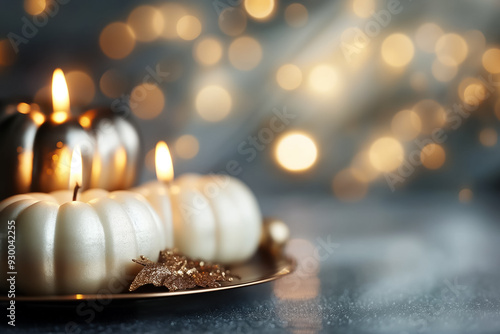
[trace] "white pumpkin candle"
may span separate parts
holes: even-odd
[[[189,257],[227,264],[245,261],[253,255],[258,247],[262,230],[262,217],[256,200],[249,188],[237,179],[227,176],[203,176],[191,174],[183,176],[173,181],[173,166],[168,147],[165,142],[159,142],[156,147],[155,157],[156,163],[156,170],[158,181],[148,183],[134,190],[145,196],[159,215],[165,226],[173,226],[174,245],[182,253]]]
[[[169,185],[174,177],[173,165],[168,147],[166,143],[161,141],[156,144],[155,157],[157,181],[152,181],[132,190],[144,196],[155,210],[157,212],[168,232],[167,235],[169,243],[173,245],[173,228],[171,202],[170,196]]]
[[[134,192],[118,191],[109,193],[100,189],[93,189],[82,193],[79,200],[74,200],[73,191],[59,191],[51,194],[37,193],[23,194],[10,197],[0,203],[0,283],[5,290],[7,272],[14,271],[7,268],[7,240],[9,221],[15,221],[15,258],[16,286],[19,292],[36,295],[53,294],[67,294],[106,293],[124,291],[139,268],[131,260],[142,255],[155,259],[160,251],[167,247],[172,247],[168,237],[169,232],[144,197]]]

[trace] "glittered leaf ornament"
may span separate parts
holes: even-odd
[[[196,287],[217,287],[221,286],[220,282],[231,281],[238,276],[233,275],[222,266],[201,261],[192,260],[174,250],[160,251],[159,262],[154,262],[143,256],[138,259],[134,259],[133,261],[145,267],[137,274],[128,291],[133,291],[142,286],[148,284],[152,284],[157,287],[163,286],[167,287],[169,291],[184,290]]]

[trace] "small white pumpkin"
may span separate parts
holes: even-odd
[[[8,269],[7,265],[8,237],[8,221],[15,221],[15,257],[16,285],[18,292],[32,295],[57,294],[115,293],[126,289],[130,281],[140,268],[130,260],[143,255],[155,260],[159,251],[172,246],[169,237],[172,233],[161,221],[144,197],[134,192],[118,191],[109,193],[103,190],[94,189],[82,193],[78,201],[71,201],[71,191],[60,191],[49,194],[33,193],[13,196],[0,203],[0,281],[3,291],[7,289],[6,282]]]
[[[257,201],[249,188],[243,183],[237,179],[229,176],[213,175],[203,176],[192,174],[186,174],[174,180],[170,188],[171,202],[174,231],[174,245],[184,254],[191,257],[228,264],[240,262],[247,260],[256,252],[260,240],[262,228],[262,218]]]

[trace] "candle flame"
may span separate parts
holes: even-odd
[[[70,171],[69,184],[69,188],[72,189],[78,184],[80,187],[82,184],[82,175],[83,171],[82,164],[83,166],[81,151],[79,147],[75,147],[72,154],[71,160]]]
[[[59,124],[62,123],[68,119],[70,110],[70,103],[68,87],[66,81],[64,74],[62,70],[58,68],[53,72],[52,89],[53,113],[51,117],[54,122]]]
[[[159,181],[168,182],[172,181],[174,177],[174,171],[171,157],[169,149],[167,145],[164,141],[157,142],[155,154],[156,172],[157,178]]]

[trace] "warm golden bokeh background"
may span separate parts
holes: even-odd
[[[19,316],[39,317],[38,321],[18,322],[27,331],[61,332],[63,319],[74,319],[83,332],[304,333],[500,333],[500,297],[498,256],[500,241],[498,195],[500,188],[500,24],[499,0],[109,0],[22,0],[2,3],[0,15],[0,105],[12,102],[19,113],[30,113],[37,124],[44,122],[53,69],[62,68],[66,75],[74,116],[93,106],[110,107],[137,120],[144,140],[142,183],[155,177],[155,145],[162,140],[161,152],[171,152],[176,176],[187,172],[228,173],[242,179],[254,192],[265,218],[286,243],[284,251],[296,260],[296,271],[270,284],[190,296],[110,303],[89,320],[96,303],[65,305],[66,317],[55,307],[20,310]],[[92,163],[92,184],[120,184],[128,155],[122,146],[112,147]],[[33,153],[18,150],[19,174],[24,181],[31,177]],[[70,152],[61,143],[53,162]],[[78,120],[84,128],[91,126],[92,120],[83,114]],[[168,169],[161,178],[168,181],[172,174]],[[266,263],[275,261],[261,252]]]
[[[496,1],[399,1],[395,0],[303,1],[254,0],[232,1],[149,1],[140,3],[114,0],[88,6],[81,3],[51,0],[26,0],[6,5],[8,13],[0,22],[0,55],[1,99],[6,103],[17,97],[42,103],[50,99],[50,72],[60,66],[66,73],[74,114],[90,106],[109,105],[132,114],[139,122],[145,141],[143,181],[154,177],[153,150],[157,141],[165,140],[171,148],[176,172],[227,172],[228,161],[236,160],[241,168],[237,174],[258,193],[295,189],[326,192],[343,201],[358,201],[370,196],[400,191],[445,190],[456,194],[457,201],[470,201],[476,191],[496,190],[500,180],[497,170],[500,165],[497,141],[500,117],[499,83],[500,57],[496,18],[500,8]]]

